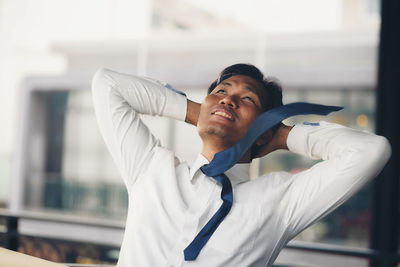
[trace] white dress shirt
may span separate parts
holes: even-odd
[[[117,266],[131,267],[180,266],[271,266],[285,244],[304,229],[339,206],[379,173],[390,156],[390,146],[384,137],[326,122],[296,125],[289,133],[287,144],[290,151],[315,159],[324,159],[311,168],[300,173],[276,172],[264,175],[254,180],[249,179],[249,164],[237,164],[225,173],[232,182],[234,202],[230,212],[205,245],[195,261],[185,261],[183,251],[223,203],[220,198],[221,186],[214,179],[204,175],[199,168],[209,162],[200,153],[192,166],[177,158],[172,151],[163,147],[140,119],[139,114],[149,114],[155,116],[164,116],[184,121],[186,114],[187,98],[171,90],[167,84],[147,78],[123,74],[101,68],[94,76],[92,90],[94,105],[100,131],[126,185],[129,195],[129,206],[124,237]]]

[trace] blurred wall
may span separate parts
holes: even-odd
[[[143,37],[149,30],[151,19],[151,0],[87,0],[83,1],[47,0],[0,0],[0,7],[0,133],[0,202],[4,202],[7,197],[8,179],[11,174],[11,166],[15,144],[19,99],[20,95],[17,89],[22,79],[27,76],[47,74],[46,75],[63,73],[66,68],[66,62],[64,56],[54,53],[51,49],[51,45],[56,42],[79,42],[86,41],[135,38]]]

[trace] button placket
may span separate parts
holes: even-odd
[[[201,206],[199,203],[204,201],[198,196],[202,196],[201,193],[202,181],[199,181],[204,177],[194,177],[195,184],[192,185],[195,189],[193,192],[193,198],[188,202],[189,204],[188,208],[185,212],[184,217],[184,221],[175,246],[171,251],[170,255],[168,258],[168,263],[166,266],[181,266],[183,259],[183,250],[191,240],[198,233],[195,233],[197,228],[199,216],[198,211]],[[194,176],[198,175],[198,171]]]
[[[215,191],[218,186],[216,181],[207,177],[200,171],[194,175],[199,175],[196,180],[199,185],[195,193],[194,200],[190,206],[186,214],[185,223],[182,230],[183,234],[182,237],[182,252],[196,236],[202,227],[199,223],[200,218],[208,214],[209,212],[210,206],[209,204],[214,198]]]

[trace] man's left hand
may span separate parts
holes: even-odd
[[[274,134],[271,128],[270,130],[269,130],[260,137],[256,142],[256,144],[260,147],[257,153],[254,157],[255,158],[259,158],[264,156],[276,150],[283,149],[284,149],[288,150],[287,143],[287,138],[290,131],[293,127],[294,126],[288,126],[282,123],[281,123],[279,128],[278,129]]]

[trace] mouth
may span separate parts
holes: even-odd
[[[213,112],[212,111],[212,115],[215,115],[220,116],[227,119],[231,121],[234,121],[234,117],[232,113],[228,111],[221,109],[219,109],[217,110]]]

